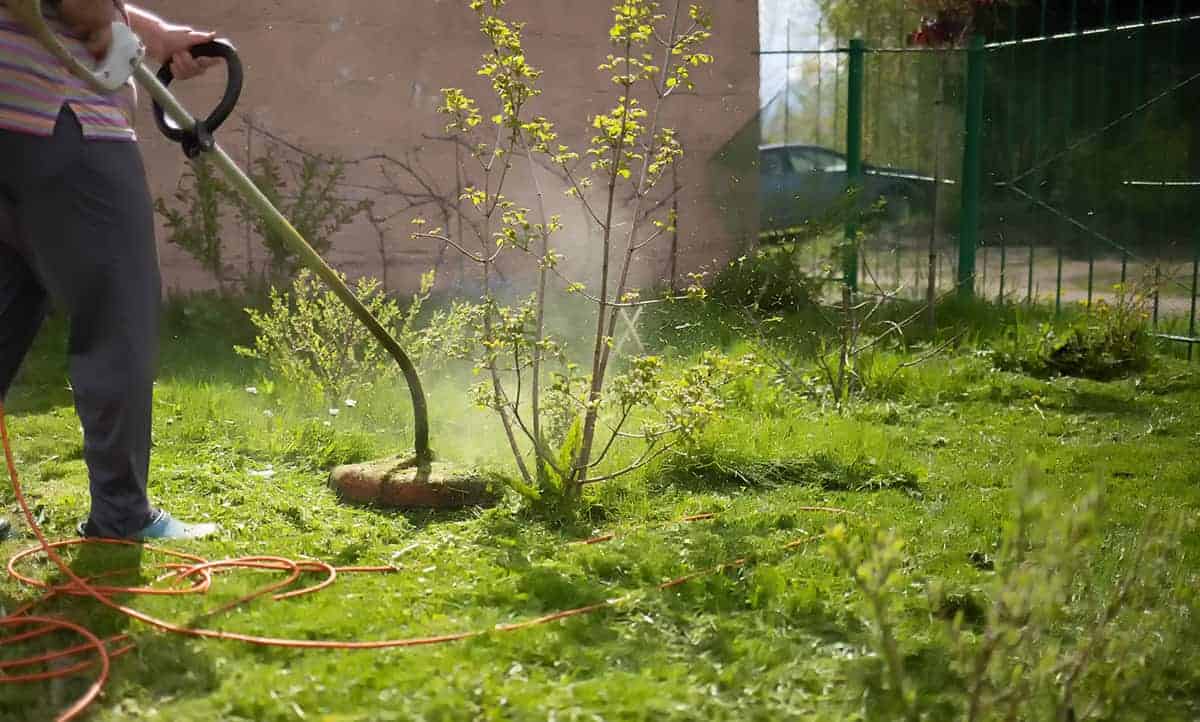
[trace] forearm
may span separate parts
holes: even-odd
[[[168,53],[164,45],[163,37],[165,32],[176,28],[157,15],[135,5],[125,4],[125,10],[131,29],[140,37],[144,44],[148,55],[155,61],[161,63],[166,62]]]
[[[158,16],[138,6],[127,4],[125,8],[130,25],[134,33],[142,37],[153,34],[164,26],[165,22]]]
[[[75,32],[85,39],[85,47],[98,59],[103,58],[110,48],[112,35],[109,28],[114,21],[125,20],[145,46],[148,57],[160,64],[174,60],[175,74],[178,79],[194,78],[217,61],[211,58],[194,59],[187,51],[198,44],[212,40],[215,35],[185,26],[171,24],[141,7],[127,4],[122,0],[42,0],[48,4],[57,4],[60,18]]]

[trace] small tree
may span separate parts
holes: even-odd
[[[154,206],[167,227],[168,241],[183,248],[207,271],[212,274],[222,288],[231,280],[252,284],[255,279],[244,276],[239,279],[227,279],[223,248],[225,209],[230,209],[262,239],[269,256],[264,280],[273,285],[290,285],[298,266],[286,244],[265,225],[258,211],[217,172],[212,164],[202,157],[189,163],[173,195],[176,204],[170,205],[160,197]],[[312,154],[292,146],[301,159],[295,161],[281,157],[278,146],[267,145],[266,153],[254,159],[252,177],[258,187],[320,254],[332,248],[332,237],[360,214],[371,210],[371,201],[349,199],[342,196],[346,165],[343,159]]]
[[[267,152],[254,160],[251,177],[260,190],[291,222],[316,251],[323,255],[331,249],[333,236],[371,206],[366,200],[349,200],[339,195],[345,175],[345,163],[340,159],[305,153],[297,162],[282,161],[275,146],[268,146]],[[257,210],[238,193],[226,186],[224,194],[237,210],[242,221],[250,225],[263,240],[269,255],[267,274],[272,285],[288,283],[295,276],[297,264],[287,244],[266,225]]]
[[[224,288],[225,274],[223,247],[222,200],[228,196],[230,189],[208,161],[202,157],[192,162],[181,177],[174,195],[177,207],[168,206],[163,198],[156,199],[156,212],[162,216],[168,232],[167,241],[185,250],[208,272],[212,274],[220,287]]]
[[[484,287],[478,366],[488,379],[477,390],[478,401],[498,413],[522,478],[519,490],[535,498],[547,493],[575,498],[586,484],[607,480],[641,467],[691,436],[721,409],[720,390],[742,364],[711,354],[678,376],[669,375],[661,359],[651,356],[632,359],[624,373],[612,373],[614,336],[621,310],[673,298],[644,299],[631,280],[638,252],[657,241],[669,239],[676,221],[668,203],[652,214],[652,191],[683,153],[675,131],[662,126],[663,110],[678,90],[692,88],[691,73],[714,60],[700,50],[710,35],[710,14],[697,5],[651,0],[623,0],[615,5],[608,35],[615,49],[598,68],[615,84],[617,99],[611,111],[587,119],[594,136],[582,156],[560,141],[553,121],[528,113],[542,72],[529,63],[522,41],[523,25],[501,18],[504,0],[466,0],[491,47],[478,72],[492,83],[497,108],[485,118],[477,103],[459,88],[446,88],[440,112],[448,116],[447,132],[465,139],[483,182],[464,189],[463,199],[475,218],[477,250],[457,241],[444,228],[422,229],[414,236],[449,244],[481,267]],[[564,229],[560,217],[547,215],[540,158],[549,162],[567,182],[567,194],[580,202],[602,245],[594,275],[601,280],[594,290],[566,276],[553,240]],[[594,330],[587,369],[569,362],[564,344],[547,331],[546,306],[552,283],[595,305]],[[501,302],[495,281],[500,258],[516,254],[537,267],[536,289],[516,306]],[[623,438],[645,444],[640,456],[617,472],[598,471]],[[519,165],[526,168],[535,197],[534,209],[522,207],[504,193]],[[630,197],[628,221],[622,224],[621,198]],[[703,295],[697,276],[684,297]],[[635,418],[641,427],[630,433]]]

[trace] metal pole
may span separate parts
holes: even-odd
[[[835,48],[839,50],[835,55],[834,102],[833,135],[835,141],[842,137],[840,124],[842,115],[841,94],[841,85],[842,53],[840,52],[840,39],[835,33]]]
[[[824,55],[819,53],[817,57],[816,113],[815,132],[815,141],[817,145],[822,145],[823,101],[823,85]],[[817,50],[823,50],[824,15],[818,21],[818,35]]]
[[[1075,109],[1079,76],[1079,51],[1080,29],[1078,10],[1078,0],[1073,0],[1071,8],[1070,30],[1075,34],[1070,43],[1069,69],[1068,74],[1069,89],[1066,100],[1064,116],[1064,142],[1068,144],[1075,124]],[[1055,312],[1056,318],[1062,311],[1064,247],[1060,240],[1056,245],[1056,279]],[[1078,240],[1079,236],[1078,231],[1072,227],[1069,231],[1071,238]],[[1105,100],[1104,122],[1107,122],[1107,100]],[[1091,244],[1090,237],[1088,242],[1090,250]]]
[[[253,224],[249,219],[245,219],[243,228],[246,254],[246,277],[249,283],[253,277]],[[253,146],[254,125],[248,118],[244,120],[246,136],[245,159],[245,168],[253,168],[254,163]]]
[[[971,38],[968,54],[965,138],[962,178],[962,205],[959,250],[958,275],[958,293],[961,299],[974,296],[974,283],[979,224],[981,174],[981,155],[984,115],[984,67],[986,59],[983,36],[977,35]]]
[[[790,119],[791,85],[792,57],[791,50],[791,21],[789,17],[786,26],[787,37],[786,39],[787,57],[785,77],[784,98],[784,145],[790,143]]]
[[[1135,105],[1139,105],[1145,101],[1147,95],[1146,88],[1146,36],[1149,29],[1144,26],[1135,30],[1136,36],[1135,91]],[[1143,242],[1147,235],[1143,225],[1149,221],[1144,214],[1134,213],[1133,221],[1134,238],[1128,239],[1124,245],[1129,246],[1132,239],[1139,256],[1143,251]],[[1136,117],[1131,125],[1131,131],[1144,139],[1147,127],[1147,114],[1143,113]],[[1145,0],[1138,0],[1138,23],[1147,22],[1145,11]],[[1121,284],[1125,283],[1126,277],[1127,253],[1122,253]],[[1131,141],[1138,139],[1134,136]]]
[[[1063,266],[1064,256],[1063,250],[1061,242],[1058,246],[1056,256],[1056,283],[1055,306],[1055,316],[1061,315]]]
[[[1002,306],[1005,302],[1005,294],[1007,275],[1007,243],[1006,238],[1002,232],[1000,235],[1000,267],[999,284],[998,301]]]
[[[1161,270],[1160,265],[1156,262],[1154,269],[1154,282],[1153,305],[1152,328],[1156,331],[1158,330],[1160,310],[1160,304],[1161,298],[1160,294],[1161,278]]]
[[[1180,36],[1183,24],[1182,22],[1178,22],[1172,28],[1172,57],[1175,61],[1176,74],[1182,71],[1178,66],[1180,51]],[[1183,15],[1183,0],[1176,0],[1174,15],[1182,21]]]
[[[1189,330],[1188,337],[1195,340],[1197,332],[1197,297],[1200,290],[1200,229],[1196,229],[1194,236],[1195,250],[1194,254],[1191,293]],[[1195,343],[1188,343],[1188,361],[1192,362],[1194,353]]]
[[[334,269],[327,264],[236,163],[218,144],[207,155],[225,174],[232,185],[260,215],[272,233],[284,242],[300,261],[324,281],[335,294],[368,329],[398,363],[409,387],[414,414],[414,442],[417,460],[421,466],[426,467],[433,461],[433,455],[429,442],[428,403],[414,365],[392,334],[362,303]],[[196,121],[184,107],[144,64],[139,64],[135,71],[135,79],[163,108],[169,118],[182,128],[194,128]]]
[[[1094,290],[1095,264],[1095,250],[1094,243],[1090,234],[1087,239],[1089,256],[1088,260],[1087,302],[1086,306],[1089,311],[1092,306]]]
[[[863,184],[863,165],[862,161],[865,41],[860,38],[850,40],[847,116],[847,193],[854,197],[856,213],[858,204],[858,196]],[[856,291],[858,286],[858,227],[853,216],[846,225],[843,255],[843,281],[852,291]]]
[[[1142,27],[1136,31],[1135,94],[1135,104],[1141,104],[1145,98],[1145,40],[1146,28]],[[1146,20],[1145,11],[1145,0],[1138,0],[1138,23],[1144,24]]]

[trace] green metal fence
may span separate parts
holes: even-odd
[[[1106,0],[1103,25],[1083,28],[1074,2],[1067,28],[1048,26],[1046,2],[1041,5],[1039,34],[1022,38],[1013,9],[1012,36],[989,43],[977,37],[959,47],[938,50],[869,46],[861,40],[836,43],[836,48],[786,52],[792,66],[787,89],[764,112],[763,195],[773,193],[766,155],[790,148],[803,157],[822,147],[843,154],[844,165],[813,168],[787,191],[803,202],[807,183],[827,182],[837,173],[844,185],[887,195],[887,206],[920,201],[902,213],[882,210],[869,221],[853,212],[846,228],[842,255],[821,248],[822,238],[763,213],[766,238],[811,244],[814,272],[836,273],[854,288],[916,298],[957,294],[1008,303],[1047,304],[1061,312],[1073,305],[1089,306],[1136,286],[1152,296],[1154,326],[1164,339],[1183,344],[1189,357],[1195,356],[1200,270],[1200,51],[1200,15],[1187,15],[1182,1],[1170,17],[1130,16],[1130,4]]]

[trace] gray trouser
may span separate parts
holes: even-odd
[[[90,478],[91,504],[89,534],[128,538],[146,526],[152,513],[146,494],[150,449],[153,377],[157,357],[160,279],[154,233],[153,207],[139,150],[134,143],[84,140],[75,114],[64,107],[52,138],[0,131],[0,397],[5,396],[52,303],[69,317],[70,377],[77,411],[84,430],[84,455]]]

